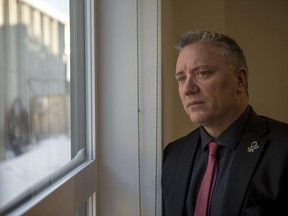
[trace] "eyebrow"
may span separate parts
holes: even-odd
[[[193,72],[203,69],[208,69],[215,70],[218,68],[214,66],[205,65],[201,65],[199,66],[198,66],[192,69],[191,71]],[[185,71],[181,70],[180,71],[176,71],[175,73],[175,77],[185,74]]]
[[[186,73],[182,70],[180,71],[179,71],[175,73],[175,77],[180,76]]]

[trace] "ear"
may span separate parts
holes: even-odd
[[[238,81],[237,90],[237,92],[240,93],[247,91],[248,83],[248,73],[247,69],[243,68],[241,68],[236,72],[236,76]],[[248,95],[248,92],[247,93]]]

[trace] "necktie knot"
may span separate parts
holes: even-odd
[[[209,155],[212,156],[216,156],[217,154],[218,147],[219,147],[217,143],[215,142],[210,142],[208,145],[209,151]]]

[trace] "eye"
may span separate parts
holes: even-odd
[[[184,83],[186,79],[186,76],[180,76],[176,78],[177,82],[180,84]]]
[[[207,77],[212,74],[212,71],[196,71],[195,73],[196,77],[200,78],[204,78]]]

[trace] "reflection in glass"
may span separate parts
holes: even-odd
[[[29,122],[27,110],[23,107],[23,104],[20,98],[16,98],[13,102],[7,114],[5,124],[6,122],[6,127],[7,129],[5,134],[7,137],[7,148],[5,149],[7,157],[5,158],[9,158],[9,153],[15,155],[13,156],[18,156],[24,153],[26,150],[30,142]]]
[[[65,165],[71,160],[70,117],[70,104],[69,37],[69,0],[53,1],[34,1],[0,0],[0,120],[0,213],[4,207],[29,190],[38,182]],[[55,5],[48,5],[53,2],[66,10],[62,12],[56,10]]]

